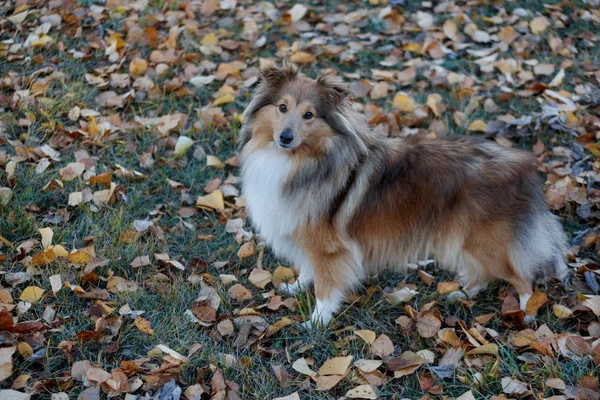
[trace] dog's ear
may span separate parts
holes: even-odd
[[[327,99],[327,102],[332,106],[337,106],[351,94],[350,90],[341,79],[333,76],[324,74],[320,74],[316,80],[317,85],[320,89]]]
[[[271,87],[275,87],[292,80],[297,76],[299,72],[297,68],[293,64],[285,62],[281,67],[277,67],[274,63],[269,63],[264,66],[260,69],[260,79],[266,86]]]

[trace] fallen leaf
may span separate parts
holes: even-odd
[[[370,330],[358,330],[353,333],[359,337],[369,344],[373,344],[376,338],[376,333]]]
[[[362,385],[358,386],[353,389],[347,391],[345,396],[349,398],[372,399],[377,399],[377,396],[374,390],[370,385],[366,384],[367,385]]]
[[[250,291],[242,285],[240,284],[234,284],[228,291],[228,296],[239,303],[251,300],[253,297],[252,292]]]
[[[48,228],[42,228],[38,229],[39,232],[41,236],[42,248],[47,249],[52,243],[53,234],[53,230],[51,228],[47,227]]]
[[[487,124],[483,121],[479,119],[475,120],[476,121],[471,122],[467,128],[469,131],[486,132],[487,126]]]
[[[295,282],[295,276],[294,271],[290,268],[282,266],[278,266],[273,273],[272,278],[272,282],[275,287],[278,288],[280,287],[282,283],[287,283],[291,284]]]
[[[31,303],[35,303],[43,296],[44,292],[44,290],[36,286],[29,286],[23,290],[20,296],[20,300],[25,301]]]
[[[561,319],[573,317],[573,311],[569,308],[563,305],[558,304],[554,304],[553,307],[553,312],[556,317]]]
[[[349,356],[345,357],[336,357],[328,359],[324,363],[319,370],[319,376],[334,375],[338,375],[345,376],[352,361],[353,356]]]
[[[394,346],[392,342],[387,335],[381,334],[373,343],[371,346],[371,352],[375,355],[381,357],[379,358],[384,358],[392,354],[394,350]]]
[[[542,16],[538,16],[531,20],[529,24],[531,32],[535,35],[542,33],[550,26],[550,22],[549,21],[546,17]]]
[[[223,194],[220,190],[216,190],[211,193],[205,196],[200,196],[197,198],[196,205],[198,207],[213,209],[219,211],[223,211],[225,207],[224,206],[224,201]]]
[[[545,304],[548,299],[545,293],[539,291],[535,291],[528,301],[526,305],[526,314],[531,316],[535,316],[539,308]]]
[[[248,280],[255,286],[263,290],[267,284],[271,282],[272,276],[270,272],[265,270],[261,269],[254,268],[249,275]]]
[[[178,138],[175,146],[174,155],[177,156],[181,156],[185,154],[193,144],[194,142],[191,138],[182,135]]]
[[[151,325],[149,321],[143,318],[138,316],[139,317],[136,317],[134,321],[134,325],[141,331],[149,335],[154,335],[154,331],[151,327]]]

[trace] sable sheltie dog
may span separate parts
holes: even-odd
[[[565,262],[566,240],[560,224],[547,208],[533,157],[528,153],[502,148],[492,142],[461,137],[445,138],[416,137],[390,138],[374,134],[353,107],[343,82],[321,75],[315,80],[303,76],[292,65],[272,66],[262,68],[255,96],[245,111],[240,137],[243,193],[252,223],[277,256],[285,258],[300,270],[294,284],[283,285],[291,295],[314,281],[316,306],[311,318],[312,324],[327,324],[340,306],[346,292],[370,273],[386,267],[398,267],[433,255],[441,266],[457,273],[465,294],[472,297],[492,279],[499,278],[511,283],[518,291],[522,310],[532,294],[532,282],[539,277],[565,277],[567,270]]]

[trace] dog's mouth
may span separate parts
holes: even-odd
[[[281,149],[286,150],[290,150],[297,146],[295,141],[294,141],[287,143],[285,143],[280,140],[276,140],[277,146]]]

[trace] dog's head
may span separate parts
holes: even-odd
[[[296,67],[285,63],[281,68],[271,64],[260,70],[260,80],[253,99],[244,113],[245,122],[240,134],[240,147],[242,148],[253,138],[263,145],[273,142],[282,151],[296,152],[303,150],[313,154],[319,150],[334,145],[336,136],[357,136],[354,127],[344,113],[349,110],[348,90],[340,80],[321,74],[315,81],[300,74]]]

